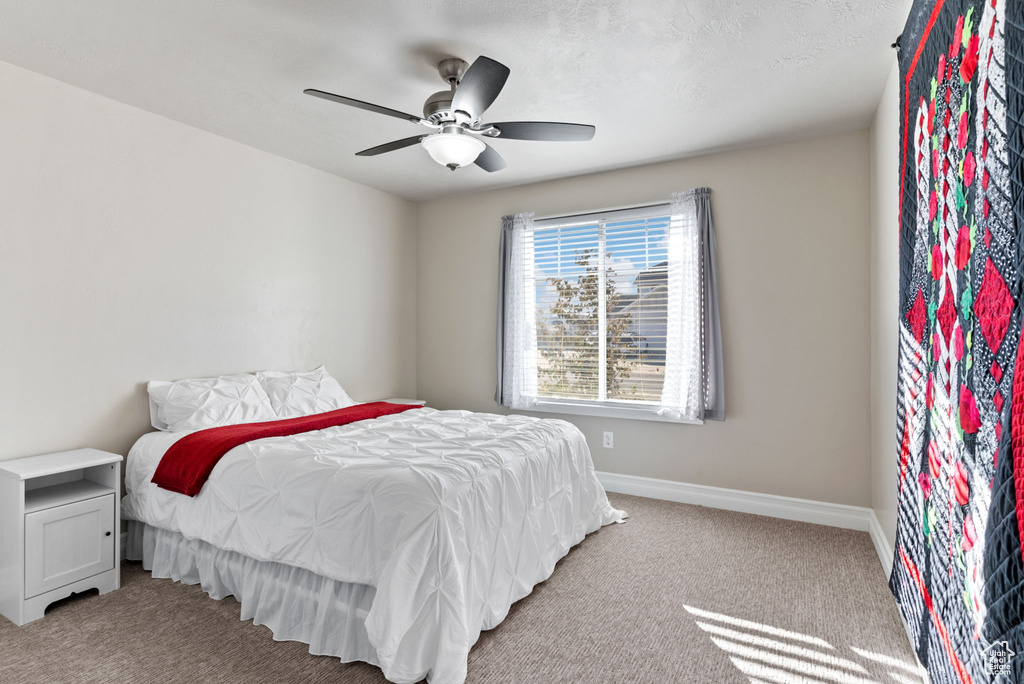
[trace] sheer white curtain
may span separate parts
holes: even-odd
[[[503,395],[504,401],[498,401],[509,407],[522,409],[537,405],[537,383],[536,294],[534,282],[533,212],[503,217],[503,228],[507,252],[505,264],[504,295],[504,318],[503,381],[499,386],[499,392]]]
[[[697,191],[692,190],[671,195],[671,219],[668,243],[668,299],[665,376],[659,415],[675,420],[699,420],[703,418],[702,374],[701,240],[697,223],[695,195]]]

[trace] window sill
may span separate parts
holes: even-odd
[[[617,405],[599,405],[590,403],[567,400],[542,399],[535,405],[521,410],[537,412],[591,416],[684,424],[702,425],[704,420],[674,419],[659,415],[655,407],[645,408]]]

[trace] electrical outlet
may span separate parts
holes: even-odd
[[[613,432],[607,431],[603,433],[603,447],[610,449],[614,447],[614,441]]]

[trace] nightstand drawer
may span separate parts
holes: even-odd
[[[25,596],[29,598],[115,568],[115,495],[110,494],[25,514]]]

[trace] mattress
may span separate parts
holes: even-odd
[[[301,568],[328,579],[373,587],[376,592],[365,618],[366,636],[387,679],[401,684],[426,678],[433,684],[458,684],[465,680],[467,654],[481,632],[502,622],[512,604],[550,575],[556,562],[587,534],[626,515],[611,506],[595,474],[585,439],[578,429],[565,421],[467,412],[421,409],[299,435],[258,440],[232,449],[218,463],[200,494],[192,498],[158,488],[150,481],[163,453],[187,432],[145,434],[131,450],[127,464],[123,517],[256,560]]]

